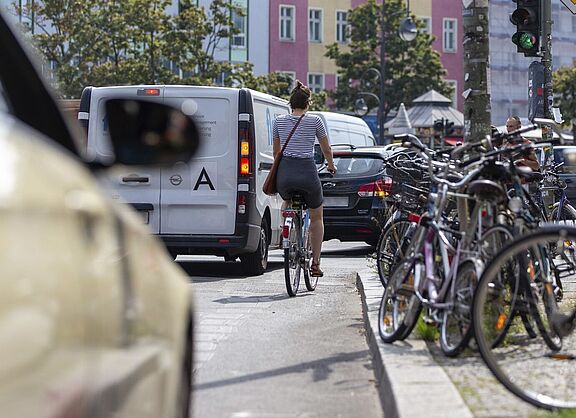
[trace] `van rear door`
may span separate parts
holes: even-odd
[[[121,198],[135,207],[143,217],[144,221],[154,233],[158,234],[160,230],[160,169],[151,167],[115,167],[108,171],[107,181],[105,185],[109,190],[113,198],[117,199]],[[118,97],[127,98],[131,97],[153,101],[163,102],[164,86],[139,87],[132,86],[130,87],[114,87],[92,88],[90,102],[87,153],[88,157],[104,162],[113,159],[113,152],[111,146],[104,103],[106,99]]]
[[[176,86],[166,88],[164,93],[165,103],[178,108],[195,119],[201,134],[201,142],[199,150],[192,160],[161,170],[160,192],[160,206],[161,210],[160,233],[171,235],[191,234],[206,235],[230,235],[235,233],[238,165],[238,90],[206,87]]]

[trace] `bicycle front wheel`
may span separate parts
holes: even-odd
[[[416,269],[421,267],[415,259],[410,258],[401,262],[393,272],[388,282],[381,300],[378,323],[380,336],[384,342],[389,343],[407,338],[412,331],[416,323],[422,308],[421,302],[415,293],[414,286]]]
[[[284,248],[284,268],[286,288],[289,296],[293,297],[296,296],[299,286],[302,269],[301,256],[302,249],[301,244],[301,221],[299,216],[294,216],[288,232],[288,248]]]
[[[576,332],[568,326],[562,332],[559,325],[571,324],[569,315],[576,309],[576,295],[565,296],[560,303],[556,301],[552,288],[555,266],[554,261],[561,257],[572,261],[576,248],[576,229],[558,225],[545,227],[521,237],[507,245],[486,267],[476,289],[473,302],[473,322],[476,341],[482,357],[496,378],[514,394],[536,406],[548,409],[565,408],[576,408]],[[540,335],[527,336],[524,322],[529,316]],[[572,274],[571,282],[576,284],[576,275]]]

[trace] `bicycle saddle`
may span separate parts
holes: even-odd
[[[467,190],[469,194],[478,200],[491,202],[495,203],[499,203],[507,199],[507,194],[504,188],[499,184],[491,180],[483,179],[475,180],[470,183]]]

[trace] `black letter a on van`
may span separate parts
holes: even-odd
[[[198,190],[199,186],[203,184],[207,185],[209,186],[211,190],[215,190],[215,188],[212,183],[204,167],[203,167],[198,179],[195,185],[193,190]]]

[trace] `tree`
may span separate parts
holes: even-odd
[[[555,99],[558,106],[561,110],[563,117],[567,123],[571,123],[572,127],[572,133],[576,138],[576,67],[562,67],[553,73],[553,82],[555,93]]]
[[[213,57],[221,41],[237,33],[232,21],[232,13],[243,14],[242,9],[227,0],[214,0],[207,11],[197,6],[195,0],[183,0],[179,2],[180,12],[176,15],[168,15],[167,8],[172,2],[168,0],[45,0],[41,2],[30,2],[17,12],[34,17],[34,25],[38,32],[32,35],[36,46],[47,61],[55,64],[59,90],[65,98],[79,97],[84,85],[104,85],[177,83],[203,85],[212,84],[216,77],[225,74],[228,85],[234,85],[234,78],[242,79],[251,77],[247,65],[218,61]]]
[[[442,80],[446,73],[440,62],[439,54],[432,48],[433,38],[428,34],[420,32],[416,39],[410,42],[406,42],[399,38],[397,33],[401,20],[407,16],[403,0],[386,0],[385,28],[386,26],[385,45],[386,61],[384,78],[386,83],[386,93],[384,115],[401,104],[411,105],[412,100],[432,89],[446,95],[452,94],[452,87]],[[367,72],[371,67],[380,70],[379,50],[381,45],[380,28],[382,7],[373,0],[368,0],[366,3],[351,10],[348,15],[348,23],[350,27],[350,42],[344,47],[336,43],[328,46],[326,56],[335,60],[338,69],[339,79],[350,81],[339,84],[332,96],[340,109],[352,109],[358,91],[366,91],[379,96],[379,84],[371,71]],[[364,82],[360,82],[364,74]]]

